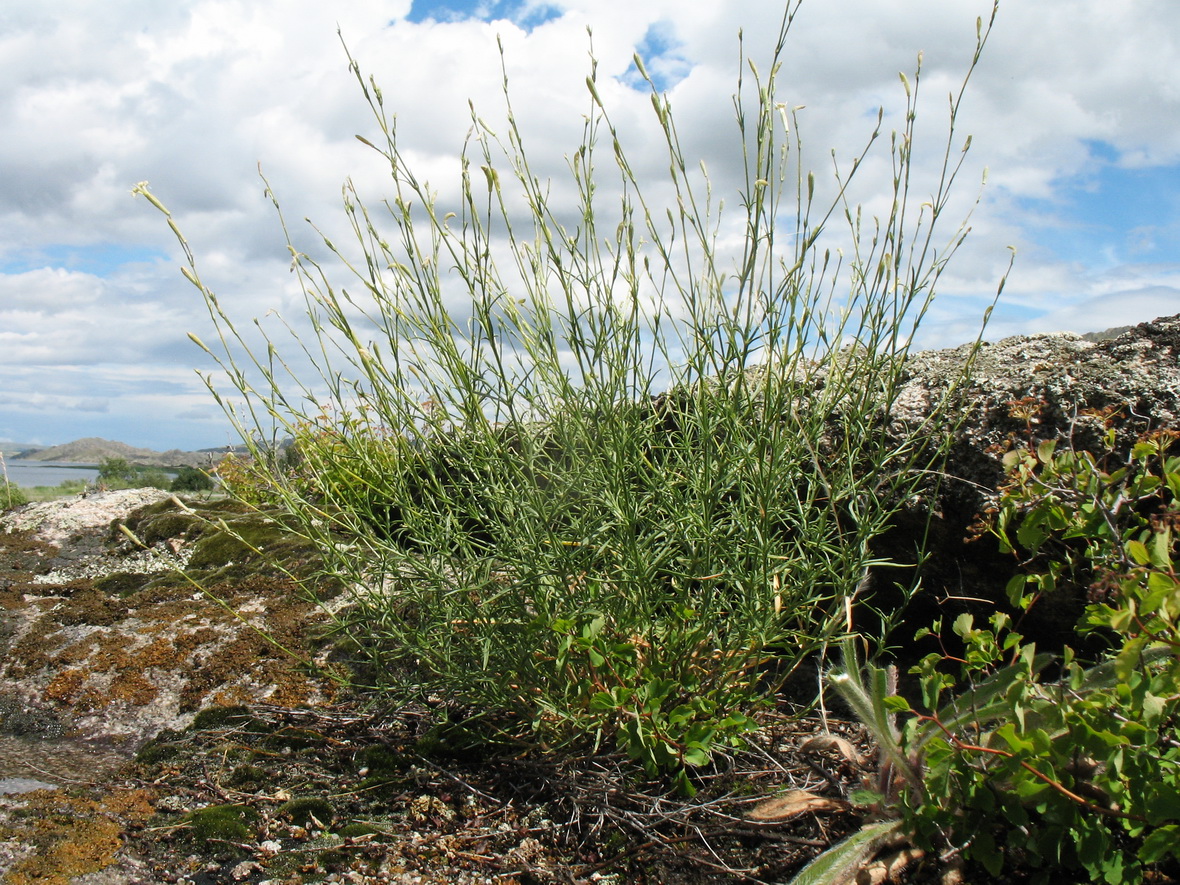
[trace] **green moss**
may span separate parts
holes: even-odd
[[[367,747],[356,756],[357,769],[368,769],[370,776],[391,776],[398,775],[406,771],[412,764],[412,760],[405,756],[384,745],[377,744]]]
[[[258,814],[253,808],[241,805],[216,805],[196,810],[190,813],[188,820],[194,838],[203,844],[213,841],[242,842],[252,839],[254,835],[251,825],[257,820]]]
[[[179,572],[165,572],[145,577],[145,583],[141,585],[138,592],[142,591],[146,596],[162,591],[167,591],[179,588],[190,589],[192,585]]]
[[[215,706],[204,709],[197,713],[190,728],[192,731],[220,729],[231,725],[242,725],[254,720],[248,708],[243,706]]]
[[[290,750],[295,751],[321,747],[325,744],[325,737],[317,732],[300,728],[289,727],[283,728],[267,737],[262,743],[265,748],[275,750]]]
[[[143,543],[149,546],[174,538],[189,537],[200,533],[206,524],[199,517],[175,511],[154,516],[140,521],[138,529],[132,529]]]
[[[354,821],[339,828],[337,834],[344,838],[355,838],[378,834],[382,833],[378,828],[366,822]]]
[[[393,788],[400,791],[406,771],[414,764],[412,759],[385,746],[379,744],[367,747],[355,757],[354,763],[358,771],[366,771],[366,775],[360,785],[361,790],[381,790],[381,788]]]
[[[307,827],[317,824],[326,827],[333,821],[334,813],[331,803],[321,797],[298,797],[285,802],[277,808],[277,814],[287,817],[294,823],[300,826]]]
[[[314,547],[270,515],[254,513],[225,520],[228,530],[212,528],[206,531],[193,546],[188,566],[189,570],[209,573],[207,579],[235,580],[258,574],[275,574],[284,571],[299,571],[305,568],[305,564],[315,559]]]
[[[97,590],[110,596],[125,597],[142,589],[148,578],[143,573],[123,572],[115,572],[94,580],[94,585]]]
[[[218,569],[233,564],[252,562],[257,557],[250,545],[257,547],[259,542],[264,540],[255,533],[251,533],[251,539],[239,539],[223,531],[218,531],[204,536],[195,544],[188,566],[190,570],[207,570]]]
[[[175,504],[168,498],[139,508],[131,512],[125,519],[121,520],[122,524],[142,538],[141,533],[149,522],[162,514],[168,514],[177,512]],[[112,523],[109,531],[108,540],[115,541],[123,540],[117,523]]]
[[[226,781],[228,786],[239,789],[259,789],[268,779],[267,770],[251,764],[242,764],[233,769]]]
[[[176,757],[181,750],[181,745],[157,738],[145,744],[138,752],[135,757],[135,761],[142,765],[155,765]]]

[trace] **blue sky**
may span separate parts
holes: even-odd
[[[1059,260],[1085,263],[1098,269],[1112,268],[1132,262],[1147,263],[1175,260],[1180,254],[1180,168],[1175,165],[1135,167],[1124,165],[1118,152],[1106,142],[1087,143],[1091,158],[1091,165],[1082,173],[1062,177],[1051,198],[1026,200],[1028,212],[1038,215],[1047,214],[1056,221],[1036,231],[1038,244],[1047,249]]]
[[[200,299],[177,272],[184,256],[160,216],[129,190],[145,179],[175,214],[207,280],[238,319],[300,317],[301,301],[277,219],[257,172],[262,167],[302,248],[312,249],[301,219],[309,217],[334,238],[348,234],[339,199],[345,178],[376,199],[387,193],[383,168],[353,136],[375,131],[338,39],[381,85],[407,155],[447,200],[457,193],[458,155],[469,125],[469,99],[494,128],[503,122],[499,37],[514,105],[535,168],[561,194],[569,192],[566,160],[582,133],[592,37],[600,90],[641,174],[658,180],[666,163],[654,134],[650,102],[631,57],[636,51],[672,103],[687,156],[706,161],[717,198],[735,202],[740,170],[731,99],[738,75],[738,31],[751,58],[766,58],[782,7],[738,0],[689,5],[680,0],[358,0],[336,5],[307,0],[180,0],[174,3],[11,0],[0,9],[0,440],[50,444],[96,435],[160,449],[210,447],[234,441],[221,412],[196,373],[217,369],[187,337],[212,333]],[[1173,0],[1113,4],[1086,0],[1003,4],[956,129],[974,135],[955,210],[968,211],[986,166],[989,182],[971,218],[972,233],[948,270],[920,339],[925,346],[952,346],[973,338],[1014,246],[1017,260],[986,337],[1055,330],[1090,331],[1180,312],[1180,95],[1173,84],[1180,30]],[[918,190],[931,180],[949,90],[957,87],[974,43],[975,17],[989,15],[992,0],[806,0],[796,19],[780,77],[780,97],[799,113],[808,164],[826,181],[832,149],[845,160],[857,151],[879,106],[885,106],[887,128],[898,123],[903,96],[897,74],[924,53]],[[881,211],[888,156],[870,160],[858,196],[869,213]]]
[[[429,21],[444,22],[459,22],[467,20],[492,21],[498,19],[508,20],[530,32],[538,26],[560,17],[563,12],[560,7],[546,3],[531,3],[524,0],[446,0],[432,0],[425,2],[414,0],[406,20],[413,23],[421,23]]]

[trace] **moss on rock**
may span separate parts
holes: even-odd
[[[277,807],[276,814],[289,818],[294,824],[308,828],[313,826],[326,827],[330,826],[334,818],[334,812],[332,804],[321,797],[306,796],[293,798]]]
[[[255,835],[252,825],[260,818],[257,811],[246,805],[225,804],[209,806],[194,811],[189,814],[187,822],[196,841],[207,847],[214,842],[240,843],[253,839]]]

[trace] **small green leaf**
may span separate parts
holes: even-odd
[[[1155,863],[1165,859],[1169,856],[1178,857],[1177,853],[1180,848],[1180,826],[1173,824],[1159,828],[1147,836],[1139,850],[1139,859],[1144,863]]]
[[[1145,803],[1146,815],[1150,824],[1157,825],[1172,821],[1180,821],[1180,786],[1173,782],[1152,785],[1149,801]]]
[[[1018,754],[1031,752],[1035,750],[1035,743],[1019,732],[1015,723],[1009,722],[996,729],[994,735],[1005,742],[1011,751]]]
[[[1028,514],[1017,529],[1017,541],[1025,548],[1029,550],[1037,550],[1048,537],[1044,524],[1046,513],[1042,509]]]
[[[1126,551],[1128,556],[1139,565],[1148,565],[1151,561],[1151,557],[1146,547],[1141,541],[1136,540],[1126,541]]]
[[[615,700],[609,692],[600,691],[594,694],[589,701],[589,707],[592,711],[603,712],[613,710],[616,708]]]
[[[1003,467],[1006,472],[1010,472],[1016,468],[1023,460],[1025,456],[1024,451],[1013,449],[1004,454],[1002,460]]]
[[[1076,845],[1078,859],[1089,871],[1093,872],[1107,856],[1110,850],[1110,842],[1108,834],[1104,828],[1096,827],[1086,827],[1078,835]]]
[[[1028,576],[1024,574],[1017,574],[1010,579],[1006,586],[1006,597],[1011,605],[1023,608],[1021,601],[1025,594],[1025,589],[1029,580]]]
[[[994,838],[991,832],[986,829],[977,834],[976,838],[970,849],[970,857],[980,862],[991,876],[998,877],[1003,869],[1003,853],[996,847]]]
[[[1128,640],[1116,658],[1114,667],[1117,678],[1123,683],[1129,682],[1132,674],[1139,665],[1143,650],[1147,646],[1148,639],[1145,635]],[[1133,612],[1125,611],[1119,613],[1127,616],[1128,623]],[[1112,618],[1112,625],[1116,618]]]
[[[686,770],[682,768],[676,772],[674,779],[674,783],[676,791],[679,795],[686,798],[690,798],[696,795],[697,790],[691,781]]]
[[[1134,624],[1135,613],[1133,609],[1129,608],[1113,609],[1108,622],[1111,629],[1121,633],[1127,633],[1133,628]]]
[[[1170,569],[1172,564],[1171,555],[1171,531],[1166,530],[1157,532],[1154,536],[1151,548],[1151,564],[1158,569]]]
[[[881,793],[868,789],[858,789],[852,791],[849,795],[849,800],[854,806],[862,808],[870,808],[878,806],[885,798]]]

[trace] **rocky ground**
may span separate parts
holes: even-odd
[[[0,873],[5,883],[302,883],[783,882],[795,868],[858,824],[842,799],[871,766],[862,734],[849,724],[771,714],[762,733],[700,778],[701,792],[690,802],[670,799],[665,785],[639,782],[619,757],[524,759],[454,733],[430,707],[391,711],[364,694],[340,689],[320,608],[209,521],[226,520],[259,543],[288,545],[284,560],[297,569],[309,554],[267,520],[222,503],[178,502],[163,493],[136,489],[29,506],[0,520]],[[174,571],[182,564],[203,590]]]
[[[392,710],[371,696],[339,687],[348,670],[331,638],[322,605],[336,589],[275,571],[253,551],[264,548],[299,577],[314,575],[314,556],[279,522],[223,502],[177,502],[164,493],[134,490],[29,506],[0,518],[0,874],[8,885],[273,882],[504,883],[786,883],[804,862],[860,824],[844,800],[876,766],[863,734],[846,722],[803,715],[784,705],[746,745],[699,774],[700,793],[690,801],[672,799],[663,784],[644,783],[616,756],[524,758],[450,726],[431,706]],[[937,550],[924,567],[925,597],[942,613],[1001,599],[1012,560],[962,542],[968,525],[1000,473],[997,450],[1024,434],[1080,445],[1112,425],[1125,443],[1146,427],[1174,426],[1180,411],[1180,316],[1096,342],[1069,335],[1011,339],[979,349],[974,380],[955,395],[954,412],[972,417],[955,432],[949,470],[928,531]],[[962,350],[917,355],[894,420],[919,424],[971,352]],[[930,881],[936,869],[913,863],[891,880]],[[886,882],[888,869],[866,870]]]

